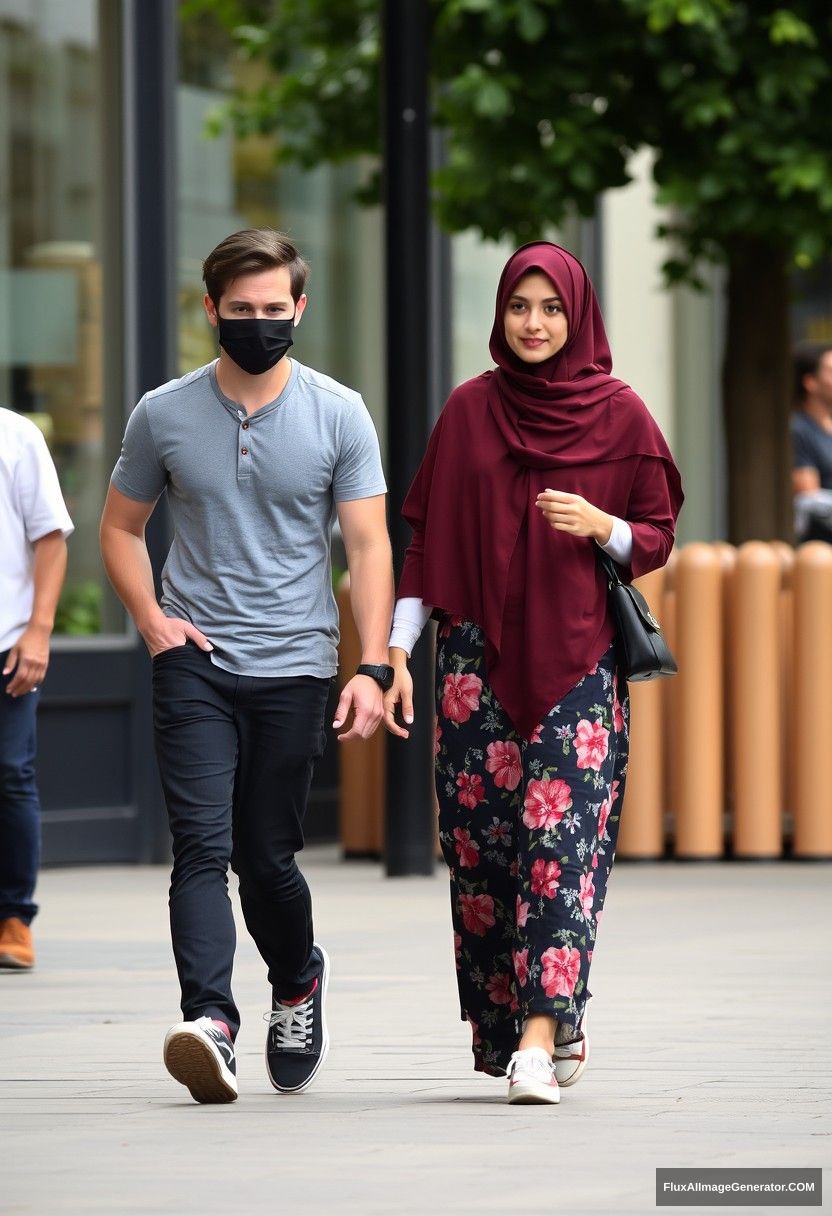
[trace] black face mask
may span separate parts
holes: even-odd
[[[232,360],[244,371],[252,375],[261,375],[275,366],[293,344],[294,319],[245,318],[241,319],[225,319],[218,316],[218,332],[219,344]]]

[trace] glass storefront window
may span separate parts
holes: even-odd
[[[216,357],[216,343],[203,311],[202,259],[227,234],[247,226],[270,226],[290,233],[310,265],[309,306],[294,341],[297,359],[361,391],[373,418],[384,450],[383,272],[382,227],[379,211],[358,207],[352,198],[357,172],[354,166],[322,167],[310,173],[276,162],[276,136],[239,138],[227,127],[217,135],[206,134],[206,122],[242,79],[250,89],[254,70],[263,70],[239,58],[225,29],[206,12],[191,18],[186,11],[180,18],[179,131],[178,135],[180,368],[182,374]]]
[[[793,277],[792,326],[795,340],[807,340],[832,344],[832,262],[824,260],[810,270],[796,272]]]
[[[122,402],[118,393],[108,402],[104,386],[112,371],[104,358],[105,334],[121,332],[118,309],[105,306],[105,261],[102,246],[102,215],[107,203],[102,147],[104,113],[109,111],[102,98],[97,0],[0,0],[0,404],[29,416],[44,430],[76,530],[69,544],[69,567],[55,632],[82,635],[124,631],[124,615],[109,588],[98,554],[98,520],[122,425]]]

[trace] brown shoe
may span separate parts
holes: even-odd
[[[23,970],[33,968],[35,958],[30,927],[18,918],[11,917],[0,921],[0,968]]]

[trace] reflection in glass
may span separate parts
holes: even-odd
[[[253,72],[266,70],[238,57],[227,31],[206,12],[195,17],[181,16],[180,42],[178,174],[179,202],[179,346],[181,374],[216,357],[216,341],[203,313],[202,259],[227,234],[248,226],[270,226],[289,232],[311,266],[308,308],[292,349],[299,360],[361,391],[375,422],[384,452],[382,230],[378,211],[359,208],[352,199],[357,170],[353,167],[324,167],[309,173],[276,162],[274,136],[239,138],[227,127],[217,135],[206,135],[206,122],[244,77],[246,88],[254,86]]]
[[[97,527],[112,455],[103,402],[103,303],[100,229],[103,185],[97,8],[96,0],[0,0],[0,404],[28,415],[41,427],[49,444],[76,529],[70,543],[69,570],[57,622],[57,632],[87,634],[124,629],[124,619],[107,586],[98,558]],[[121,401],[111,405],[120,427]]]

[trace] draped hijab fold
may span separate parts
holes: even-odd
[[[548,488],[579,494],[601,509],[628,520],[633,533],[632,577],[664,564],[672,547],[675,524],[683,499],[679,474],[661,431],[636,393],[611,373],[612,358],[595,292],[582,264],[565,249],[544,241],[521,247],[507,262],[498,286],[490,349],[496,368],[462,384],[450,394],[401,510],[414,531],[399,586],[399,596],[416,596],[435,609],[476,623],[485,632],[485,663],[490,684],[521,736],[528,738],[542,718],[596,662],[614,637],[593,540],[553,530],[534,503],[539,492]],[[566,344],[555,356],[537,364],[525,362],[513,353],[505,337],[504,317],[509,300],[523,276],[536,270],[548,276],[561,299],[569,328]]]

